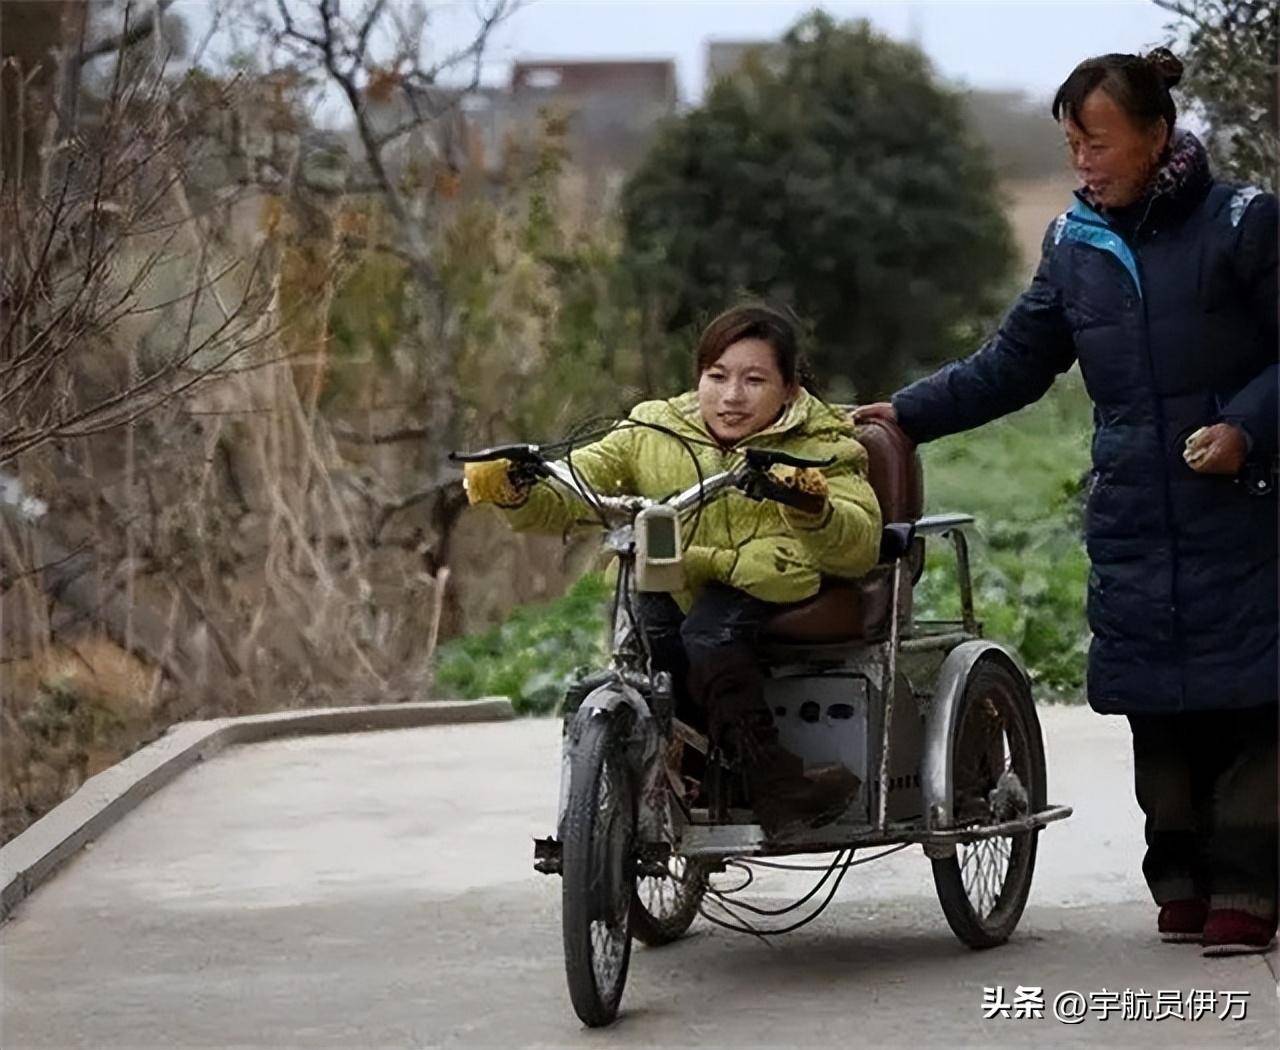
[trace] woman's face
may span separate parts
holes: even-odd
[[[785,404],[796,392],[795,384],[786,384],[778,366],[776,353],[769,343],[757,338],[746,338],[731,344],[718,359],[700,374],[697,390],[700,410],[704,421],[714,437],[723,444],[730,445],[762,430],[778,418]]]
[[[1098,203],[1109,208],[1123,207],[1141,199],[1158,166],[1169,133],[1162,119],[1154,127],[1145,129],[1136,125],[1118,104],[1103,90],[1095,89],[1085,99],[1079,110],[1080,124],[1068,116],[1063,122],[1070,162],[1076,174]]]

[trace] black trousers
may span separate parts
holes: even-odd
[[[1277,705],[1241,710],[1129,716],[1133,737],[1136,795],[1145,816],[1146,853],[1142,871],[1157,904],[1194,897],[1208,898],[1211,908],[1232,908],[1274,920],[1277,908],[1278,826],[1277,777]]]
[[[706,729],[717,740],[726,727],[751,716],[770,724],[772,720],[763,699],[763,680],[753,647],[764,621],[788,606],[767,602],[725,584],[709,583],[698,594],[687,616],[667,593],[640,593],[638,614],[650,648],[654,670],[671,673],[677,697],[677,712],[683,720]]]

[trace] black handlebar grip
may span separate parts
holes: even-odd
[[[532,465],[542,463],[543,459],[537,446],[525,444],[514,444],[493,447],[472,452],[449,452],[448,461],[458,463],[483,462],[501,459],[507,459],[517,463]]]
[[[834,456],[819,460],[806,459],[775,450],[759,449],[746,449],[745,454],[747,464],[753,469],[766,470],[775,465],[784,465],[799,468],[821,468],[833,465],[836,460]]]

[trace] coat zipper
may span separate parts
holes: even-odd
[[[1150,322],[1147,298],[1140,290],[1145,348],[1151,387],[1151,397],[1159,447],[1157,461],[1161,473],[1166,537],[1168,542],[1170,562],[1170,582],[1169,605],[1172,651],[1182,654],[1180,617],[1177,605],[1177,583],[1179,575],[1179,554],[1174,520],[1169,471],[1167,464],[1167,426],[1156,383],[1156,372],[1150,337]],[[1144,284],[1142,264],[1134,243],[1113,227],[1108,228],[1124,241],[1133,255],[1140,285]],[[1185,709],[1184,685],[1181,670],[1181,660],[1179,656],[1179,672],[1177,708],[1180,712]],[[1149,202],[1142,218],[1134,229],[1135,237],[1149,216],[1153,202]]]

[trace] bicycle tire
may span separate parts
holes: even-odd
[[[626,715],[622,709],[611,713],[595,710],[579,716],[570,758],[570,785],[563,827],[562,856],[562,924],[566,974],[571,1001],[578,1017],[589,1027],[606,1026],[616,1018],[630,962],[631,902],[634,894],[635,790],[623,751]]]
[[[952,746],[954,778],[954,822],[958,825],[996,822],[989,793],[997,787],[1000,772],[1013,770],[1026,794],[1026,808],[1032,813],[1045,807],[1046,771],[1041,731],[1030,691],[1022,677],[1002,661],[989,659],[979,662],[969,676],[960,704]],[[956,855],[932,860],[935,889],[948,924],[961,942],[974,949],[986,949],[1005,943],[1018,924],[1028,898],[1034,871],[1038,829],[957,846]],[[1001,874],[990,876],[981,873],[988,866]],[[996,758],[997,747],[1005,754]]]

